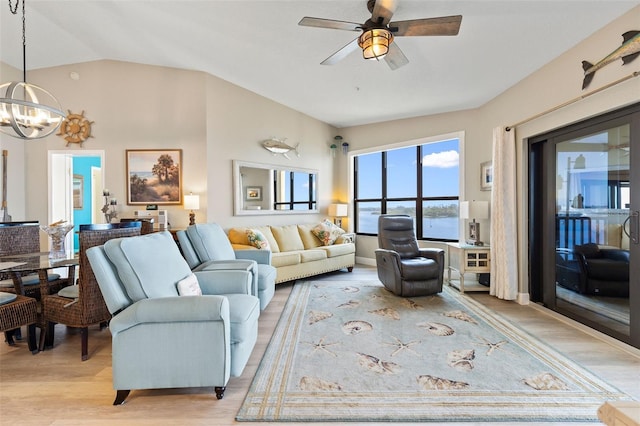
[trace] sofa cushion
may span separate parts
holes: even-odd
[[[254,229],[247,229],[246,233],[249,244],[259,249],[263,249],[268,250],[270,249],[269,242],[261,231]]]
[[[261,227],[256,227],[252,228],[261,232],[266,238],[269,243],[270,249],[272,253],[277,253],[284,250],[281,249],[273,234],[270,226],[259,226]]]
[[[304,250],[304,245],[300,236],[297,225],[286,225],[284,226],[271,226],[271,230],[278,244],[280,252],[284,252],[300,250]]]
[[[336,241],[338,237],[345,233],[341,228],[335,225],[326,219],[314,227],[312,231],[317,238],[321,241],[324,246],[328,246],[332,244]]]
[[[277,267],[293,265],[299,264],[301,262],[300,255],[300,251],[294,251],[290,252],[283,252],[272,255],[272,260],[271,265],[277,268]]]
[[[309,250],[305,250],[300,253],[300,258],[302,263],[316,261],[321,260],[325,260],[327,257],[327,251],[320,249],[311,249]]]
[[[106,242],[104,246],[105,253],[116,268],[121,281],[127,293],[132,300],[136,301],[147,298],[178,296],[177,283],[191,273],[190,268],[180,253],[178,248],[169,232],[165,231],[141,236],[113,239]],[[148,254],[153,251],[153,256]]]
[[[298,231],[303,242],[305,249],[310,249],[317,248],[322,246],[322,242],[316,237],[312,231],[316,224],[306,224],[302,225],[298,225]]]
[[[351,243],[349,244],[336,244],[329,246],[323,246],[322,249],[326,251],[328,258],[334,257],[351,254],[351,253],[355,253],[355,244]]]

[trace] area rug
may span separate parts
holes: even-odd
[[[396,422],[597,421],[597,409],[604,401],[632,399],[471,299],[447,288],[440,295],[415,298],[402,298],[389,293],[378,281],[303,281],[295,285],[236,420],[241,421],[352,422]]]

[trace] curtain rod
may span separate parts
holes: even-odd
[[[628,75],[610,83],[592,91],[572,99],[540,113],[534,115],[526,119],[520,121],[512,125],[506,127],[505,130],[508,131],[516,127],[555,111],[597,93],[612,87],[629,79],[634,78],[640,75],[640,71],[636,71]]]

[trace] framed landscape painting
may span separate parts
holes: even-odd
[[[146,205],[150,204],[163,205],[182,205],[182,182],[181,178],[182,162],[182,149],[164,149],[162,150],[126,150],[127,205]]]

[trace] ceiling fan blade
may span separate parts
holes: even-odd
[[[332,65],[340,61],[358,48],[358,40],[357,38],[352,41],[321,62],[322,65]]]
[[[373,8],[371,20],[376,23],[379,23],[384,25],[388,24],[392,17],[392,16],[396,9],[396,5],[395,0],[375,0],[375,4]]]
[[[303,17],[297,25],[304,26],[333,29],[352,31],[361,31],[362,25],[357,23],[342,21],[319,18],[309,17]]]
[[[444,17],[419,19],[393,22],[389,23],[389,28],[394,36],[452,36],[458,34],[462,19],[462,15],[456,15]]]
[[[392,43],[389,47],[389,51],[384,57],[384,59],[388,65],[392,69],[390,70],[395,70],[409,63],[409,61],[406,57],[402,51],[397,45],[396,43]]]

